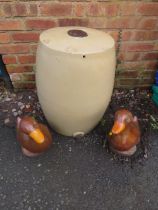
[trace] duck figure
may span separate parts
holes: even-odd
[[[115,114],[114,124],[110,133],[109,134],[110,136],[109,141],[109,145],[112,151],[121,155],[129,156],[133,155],[136,151],[136,146],[140,141],[140,131],[137,117],[132,115],[132,113],[125,109],[119,109]]]
[[[52,142],[52,137],[50,132],[46,126],[42,124],[37,122],[33,117],[27,116],[25,116],[21,118],[19,116],[17,119],[17,138],[21,145],[22,150],[23,154],[27,156],[32,157],[36,156],[40,154],[46,150],[51,146]]]

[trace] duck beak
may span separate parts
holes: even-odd
[[[44,142],[44,136],[40,129],[36,129],[29,134],[29,135],[36,143],[40,144]]]
[[[122,131],[124,130],[125,126],[125,124],[120,122],[116,121],[113,126],[112,129],[112,133],[114,134],[118,134]]]

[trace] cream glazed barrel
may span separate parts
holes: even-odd
[[[58,132],[67,136],[74,136],[83,135],[87,133],[95,127],[101,119],[108,105],[111,98],[114,83],[115,65],[116,60],[115,55],[114,41],[111,36],[101,31],[83,27],[59,27],[51,29],[45,31],[40,35],[40,39],[37,51],[36,66],[36,78],[37,92],[41,106],[46,117],[51,126]]]

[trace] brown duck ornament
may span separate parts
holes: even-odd
[[[25,116],[21,118],[19,116],[17,119],[17,138],[21,145],[22,151],[26,156],[33,157],[38,155],[45,151],[51,146],[52,142],[52,137],[50,132],[46,126],[42,124],[37,122],[33,117],[27,116]]]
[[[129,156],[133,155],[136,151],[136,146],[140,141],[140,131],[137,117],[132,115],[132,113],[125,109],[120,109],[115,113],[114,124],[110,133],[108,134],[110,135],[109,140],[109,145],[112,151],[119,154],[127,156]]]

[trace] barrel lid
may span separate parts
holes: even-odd
[[[103,52],[109,49],[114,47],[114,41],[112,37],[106,33],[102,31],[94,29],[83,27],[75,27],[71,26],[73,27],[58,27],[50,29],[47,30],[41,33],[40,37],[40,41],[45,45],[51,49],[58,51],[61,51],[66,53],[79,54],[91,54],[101,52]]]

